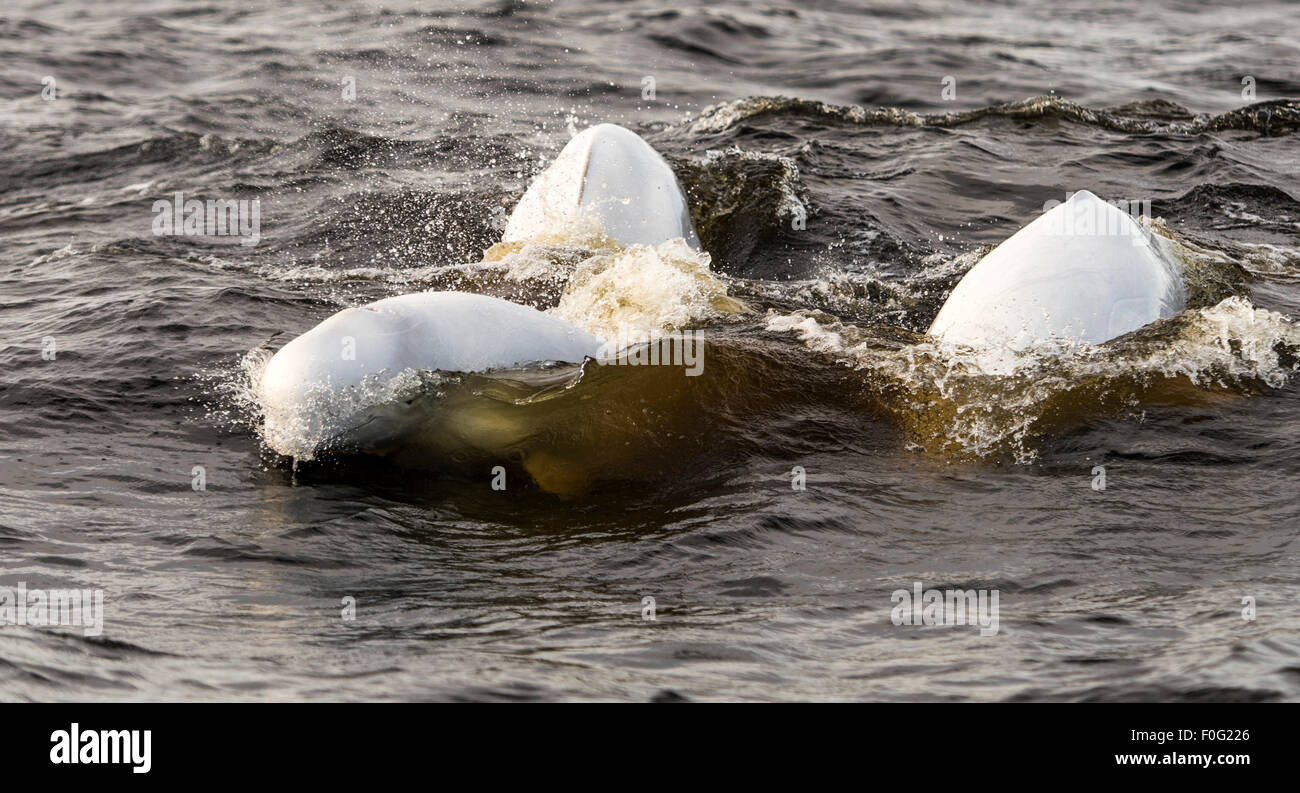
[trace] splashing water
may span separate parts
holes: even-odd
[[[1246,396],[1261,387],[1282,389],[1297,370],[1300,329],[1280,313],[1256,308],[1244,297],[1230,297],[1211,307],[1192,309],[1100,346],[1062,343],[1037,346],[1019,353],[1013,375],[988,373],[986,352],[937,344],[917,335],[912,343],[901,343],[873,328],[863,329],[814,312],[769,313],[766,325],[770,331],[794,334],[810,350],[861,372],[864,386],[885,403],[915,449],[955,459],[987,459],[1008,456],[1020,464],[1037,459],[1037,445],[1047,435],[1098,417],[1153,402],[1209,402],[1219,394]]]

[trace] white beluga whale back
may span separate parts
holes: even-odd
[[[341,441],[349,450],[380,450],[414,430],[423,418],[409,402],[383,387],[405,371],[480,372],[542,361],[579,362],[598,353],[601,341],[565,321],[532,308],[487,296],[455,292],[406,294],[338,312],[281,348],[265,366],[257,386],[264,415],[264,439],[273,450],[292,456],[306,456]]]
[[[535,179],[519,202],[507,224],[503,242],[518,242],[541,238],[568,227],[580,226],[585,221],[596,221],[605,235],[622,245],[655,245],[680,237],[695,249],[701,248],[690,218],[689,207],[674,173],[663,158],[634,132],[613,124],[602,124],[588,128],[571,139],[550,166]]]
[[[1079,343],[1100,344],[1182,310],[1186,304],[1186,289],[1175,252],[1167,241],[1147,230],[1128,213],[1082,190],[1034,220],[981,259],[958,283],[932,323],[929,333],[945,344],[972,347],[984,354],[982,368],[991,373],[1005,373],[1015,368],[1017,354],[1037,347]]]

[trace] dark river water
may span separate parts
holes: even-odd
[[[1300,331],[1288,320],[1300,311],[1300,21],[1294,3],[923,2],[174,2],[8,1],[0,18],[0,700],[1020,700],[1292,700],[1300,698]],[[450,470],[333,457],[295,463],[266,449],[247,385],[261,355],[344,307],[427,288],[484,292],[595,323],[607,294],[578,293],[568,279],[593,253],[565,244],[485,257],[526,185],[578,129],[604,121],[638,130],[678,171],[711,263],[701,276],[746,307],[717,313],[651,253],[618,259],[620,296],[652,320],[708,330],[707,365],[700,377],[636,369],[589,372],[555,398],[531,400],[544,373],[461,386],[534,432],[582,478],[573,488],[541,488],[508,459],[508,488],[492,489],[491,461]],[[1187,312],[1079,358],[1051,359],[1016,377],[986,377],[935,351],[923,335],[949,291],[982,252],[1076,189],[1141,203],[1198,257]],[[175,195],[260,202],[260,241],[154,234],[154,203]],[[997,628],[894,624],[895,591],[921,588],[997,593]],[[3,596],[20,588],[102,590],[103,630],[5,623]]]

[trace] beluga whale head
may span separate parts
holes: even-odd
[[[324,449],[382,452],[422,429],[432,416],[437,401],[424,398],[429,376],[438,373],[476,373],[540,362],[580,363],[598,352],[602,341],[569,323],[530,307],[487,296],[456,292],[424,292],[389,298],[336,313],[278,350],[263,369],[256,385],[263,414],[263,437],[270,449],[288,456],[308,458]]]
[[[636,133],[617,125],[605,123],[588,128],[571,139],[556,158],[530,185],[509,219],[502,242],[520,242],[547,237],[563,229],[595,222],[604,234],[622,246],[653,245],[681,237],[695,250],[701,247],[691,221],[688,204],[676,176],[665,160]]]
[[[981,367],[991,375],[1013,372],[1025,352],[1039,347],[1060,349],[1080,344],[1101,344],[1185,309],[1187,293],[1177,255],[1170,242],[1148,230],[1130,214],[1086,191],[1080,191],[1031,222],[982,258],[957,284],[928,330],[941,344],[973,348],[981,354]]]

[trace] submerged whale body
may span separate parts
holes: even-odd
[[[1100,344],[1182,310],[1186,304],[1186,290],[1176,255],[1167,241],[1144,228],[1133,217],[1087,191],[1079,191],[1017,232],[980,260],[957,285],[930,326],[930,334],[946,344],[965,346],[992,353],[984,369],[997,374],[1014,368],[1015,354],[1044,344],[1075,343]]]
[[[511,215],[502,241],[515,242],[535,239],[584,221],[596,221],[604,234],[623,246],[657,244],[680,237],[698,251],[700,244],[691,222],[688,204],[672,169],[652,147],[632,131],[613,124],[601,124],[584,130],[569,141],[554,161],[530,186]]]
[[[600,340],[565,321],[532,308],[487,296],[455,292],[406,294],[338,312],[284,346],[268,361],[258,384],[264,416],[264,436],[273,450],[293,456],[333,445],[362,451],[379,450],[400,440],[426,418],[401,398],[376,401],[366,391],[407,370],[425,371],[480,372],[542,361],[580,362],[599,353]]]

